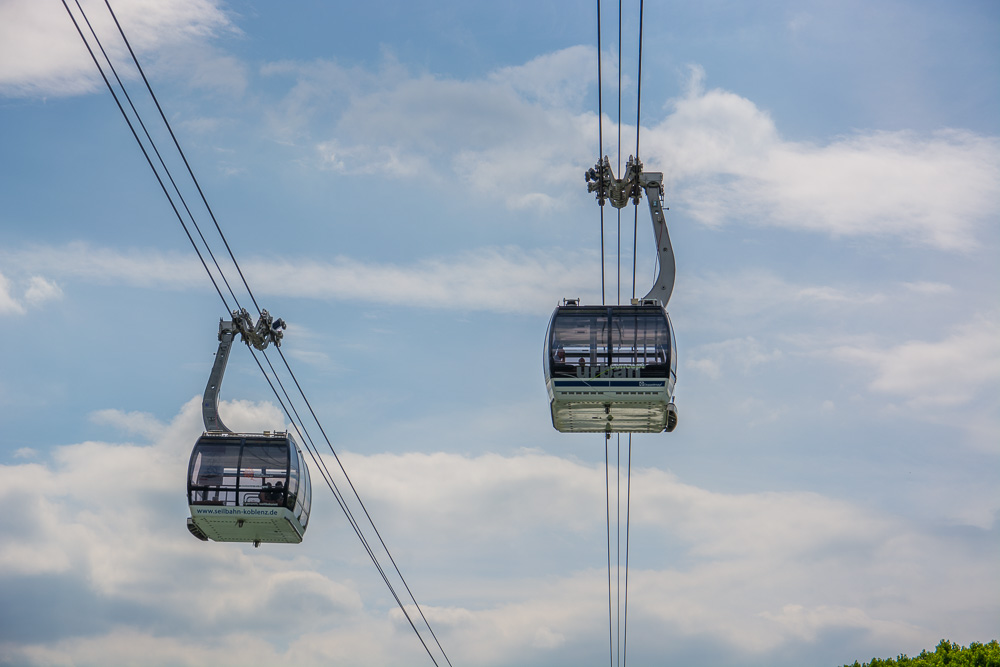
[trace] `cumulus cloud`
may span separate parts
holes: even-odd
[[[0,95],[15,97],[37,97],[75,95],[93,92],[104,86],[69,16],[59,3],[40,3],[29,0],[9,0],[0,4]],[[156,60],[154,65],[184,76],[194,85],[241,90],[245,82],[242,65],[232,58],[219,53],[210,46],[210,40],[221,32],[231,32],[235,29],[217,0],[169,0],[152,3],[139,0],[122,0],[115,3],[115,12],[140,58]],[[132,75],[132,68],[123,64],[128,57],[126,48],[120,39],[112,18],[101,2],[83,1],[84,10],[121,73]],[[73,3],[69,2],[86,35],[90,33]]]
[[[743,373],[747,373],[754,367],[781,358],[783,354],[781,350],[769,350],[763,345],[752,337],[745,337],[700,346],[691,351],[692,358],[686,365],[702,372],[714,379],[721,377],[723,365],[734,364],[742,369]]]
[[[105,409],[94,412],[90,416],[91,421],[100,424],[112,425],[128,433],[138,434],[150,438],[156,437],[165,430],[165,425],[149,413],[135,412],[126,413],[115,409]]]
[[[36,306],[50,300],[57,300],[63,297],[63,293],[60,287],[55,283],[39,276],[32,276],[29,281],[29,285],[25,293],[24,299],[29,305]]]
[[[739,221],[799,230],[824,232],[834,236],[893,236],[947,250],[964,250],[975,245],[976,230],[1000,210],[1000,139],[949,128],[926,135],[909,132],[861,132],[822,144],[785,141],[770,116],[749,100],[722,89],[704,90],[701,68],[695,68],[687,95],[675,102],[672,114],[646,131],[647,163],[660,165],[672,180],[675,198],[701,221],[712,226]]]
[[[11,314],[24,314],[24,308],[12,294],[10,281],[0,272],[0,313]]]
[[[200,543],[185,533],[182,482],[189,448],[200,431],[200,401],[195,397],[167,424],[141,414],[104,410],[98,419],[149,435],[149,445],[89,442],[59,447],[44,461],[0,466],[0,501],[13,510],[1,521],[6,538],[0,546],[0,585],[58,579],[59,586],[15,620],[0,635],[0,662],[23,664],[77,663],[128,664],[204,664],[207,656],[220,664],[266,657],[269,664],[315,664],[335,655],[359,665],[409,663],[423,658],[418,643],[370,570],[321,483],[316,485],[316,508],[304,544],[288,549]],[[995,569],[995,557],[980,539],[934,535],[900,520],[812,492],[725,493],[694,487],[663,469],[634,468],[631,481],[633,538],[649,541],[630,570],[630,651],[682,656],[709,637],[726,652],[781,664],[781,657],[811,645],[804,655],[824,655],[826,637],[851,630],[855,650],[936,641],[943,617],[987,634],[998,614],[997,604],[980,582]],[[448,654],[465,664],[576,664],[606,642],[607,573],[604,569],[604,467],[530,450],[511,455],[343,453],[342,459],[410,579]],[[86,629],[63,633],[59,624],[48,624],[44,641],[27,640],[17,631],[26,623],[44,623],[56,608],[81,606],[106,605],[110,617]],[[227,419],[246,429],[273,428],[280,414],[268,404],[226,403]]]
[[[544,105],[554,107],[575,107],[582,103],[590,86],[596,82],[593,67],[587,67],[586,63],[596,63],[596,49],[581,45],[566,48],[552,53],[539,56],[522,65],[501,68],[489,74],[489,79],[510,87],[521,94],[529,101],[536,101]],[[610,63],[613,67],[617,63]]]
[[[686,92],[665,115],[642,128],[646,167],[666,172],[672,206],[708,225],[751,224],[822,233],[835,237],[893,237],[950,251],[975,248],[978,230],[1000,210],[1000,139],[948,127],[932,133],[864,131],[815,143],[788,141],[766,111],[749,99],[721,89],[705,89],[703,71],[695,66]],[[337,112],[317,128],[329,138],[317,143],[322,165],[345,172],[372,173],[383,171],[401,176],[435,180],[444,188],[457,177],[478,192],[504,201],[509,208],[566,206],[565,192],[579,186],[581,170],[593,161],[588,149],[597,133],[597,115],[583,108],[584,90],[593,85],[590,49],[572,47],[536,58],[524,65],[497,70],[478,80],[461,81],[411,73],[395,64],[390,75],[381,78],[329,64],[285,65],[280,72],[298,78],[289,98],[298,118],[328,95],[316,82],[333,78],[339,85]],[[635,128],[624,127],[625,136],[634,135]]]
[[[956,328],[954,333],[943,340],[935,342],[914,340],[896,345],[883,346],[865,345],[843,345],[832,351],[842,359],[866,366],[874,373],[869,387],[874,391],[901,397],[915,409],[966,404],[986,388],[1000,385],[1000,324],[991,320],[981,319]]]
[[[269,116],[276,133],[315,145],[319,167],[354,174],[385,173],[428,181],[453,191],[456,180],[471,187],[474,194],[498,198],[512,208],[562,206],[571,187],[579,185],[584,166],[593,159],[581,137],[597,133],[596,114],[578,109],[594,77],[593,48],[576,46],[538,57],[522,65],[502,68],[475,80],[460,80],[407,70],[388,53],[377,72],[344,67],[334,62],[274,63],[261,70],[265,75],[292,79],[294,83]]]
[[[31,276],[28,280],[28,285],[19,299],[15,294],[13,284],[4,274],[0,272],[0,313],[20,315],[26,312],[26,307],[37,307],[51,300],[57,300],[63,298],[63,293],[58,284],[40,276]]]

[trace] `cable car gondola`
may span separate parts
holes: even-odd
[[[252,543],[256,546],[263,542],[282,543],[301,543],[308,523],[311,503],[311,487],[308,467],[296,442],[289,432],[234,433],[224,425],[218,414],[219,391],[234,336],[238,330],[233,321],[220,322],[219,349],[204,395],[203,416],[206,430],[193,447],[188,467],[187,492],[191,516],[187,520],[187,527],[192,534],[202,540]]]
[[[587,177],[602,203],[605,196],[619,209],[631,198],[637,203],[642,190],[646,192],[651,213],[659,260],[659,273],[652,289],[643,299],[632,299],[631,305],[595,306],[580,305],[578,299],[567,299],[553,311],[546,336],[544,360],[544,372],[553,426],[561,432],[671,432],[677,424],[677,412],[673,400],[677,361],[675,338],[665,306],[673,289],[675,270],[674,257],[662,210],[662,174],[641,172],[641,164],[630,159],[628,175],[615,180],[606,159],[597,169],[588,171]]]

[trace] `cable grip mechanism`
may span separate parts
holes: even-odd
[[[286,324],[282,318],[273,318],[266,309],[261,310],[260,317],[255,325],[248,311],[244,308],[240,310],[232,310],[232,324],[236,332],[240,334],[242,342],[261,351],[265,350],[272,342],[276,348],[280,346]]]
[[[616,178],[610,164],[609,158],[606,156],[598,161],[596,165],[585,172],[585,179],[588,185],[588,192],[595,192],[599,203],[602,207],[607,199],[614,207],[620,209],[625,207],[631,198],[632,204],[638,204],[641,198],[642,192],[640,181],[643,166],[639,159],[630,155],[626,164],[625,170],[621,178]]]

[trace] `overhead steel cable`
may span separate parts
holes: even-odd
[[[638,210],[638,206],[634,206],[634,211],[633,247],[633,260],[632,283],[632,299],[636,299],[636,294],[635,290],[636,284],[636,269],[637,247]]]
[[[598,161],[603,160],[603,131],[602,78],[601,7],[600,0],[597,0],[597,44],[598,78],[598,99],[599,113],[598,117],[599,145]],[[605,261],[604,238],[604,200],[600,198],[600,221],[601,243],[601,282],[602,304],[605,305]],[[600,182],[600,192],[604,193],[604,178],[603,170],[599,176]]]
[[[625,561],[624,566],[624,597],[622,591],[620,492],[620,463],[621,449],[620,434],[617,440],[616,485],[616,512],[617,616],[612,613],[611,550],[610,527],[610,465],[608,447],[610,433],[605,433],[606,515],[608,567],[609,642],[612,666],[615,661],[615,639],[617,634],[620,664],[624,667],[627,659],[627,633],[628,581],[630,530],[631,449],[631,433],[629,434],[626,482]],[[602,98],[603,92],[601,54],[602,17],[600,0],[597,3],[599,138],[598,191],[603,194],[605,169],[600,168],[603,161],[603,113]],[[622,23],[622,2],[619,0],[618,27],[618,95],[617,140],[618,170],[621,173],[622,127]],[[642,41],[644,12],[643,0],[640,0],[639,16],[638,60],[635,161],[640,163]],[[632,289],[632,301],[636,295],[638,215],[638,198],[634,199]],[[601,263],[602,305],[606,304],[605,293],[605,242],[603,197],[599,195],[601,223]],[[621,211],[619,207],[617,230],[617,304],[621,305]],[[659,233],[657,229],[657,248],[660,242]]]
[[[610,437],[610,433],[605,433],[605,456],[606,488],[606,515],[607,537],[608,575],[608,601],[609,623],[609,653],[610,663],[613,667],[614,661],[614,645],[612,613],[611,559],[610,520],[610,497],[609,474],[609,465],[608,444]]]
[[[640,0],[639,27],[638,54],[637,100],[636,127],[636,159],[638,160],[640,156],[639,149],[640,120],[641,106],[641,89],[642,49],[643,23],[643,0]]]
[[[621,494],[621,434],[615,434],[615,447],[618,459],[615,464],[615,638],[618,643],[618,653],[621,648]],[[618,138],[616,142],[618,157],[617,174],[621,175],[622,165],[622,0],[618,0]],[[617,278],[617,296],[615,303],[621,306],[622,298],[622,210],[616,207],[615,211],[618,223],[618,235],[615,246],[618,252],[617,262],[615,266]],[[609,542],[608,549],[612,548]],[[609,589],[608,596],[612,595]]]
[[[74,1],[96,44],[100,50],[121,91],[129,105],[149,144],[189,218],[226,287],[236,304],[237,308],[241,308],[237,297],[202,232],[192,212],[164,160],[151,135],[118,73],[82,7],[79,0]]]
[[[336,483],[278,374],[267,355],[263,355],[285,399],[284,401],[251,348],[252,355],[287,417],[305,445],[322,477],[331,491],[403,614],[436,667],[439,663],[411,617],[349,505]],[[120,110],[179,221],[222,301],[228,315],[232,312],[225,297],[188,228],[162,178],[102,66],[66,0],[62,0],[65,8]],[[77,8],[86,23],[117,81],[163,170],[188,214],[214,264],[239,309],[239,301],[203,234],[148,130],[84,11],[77,0]],[[370,515],[285,357],[278,348],[285,366],[335,458],[357,501],[360,505],[394,569],[449,667],[451,663]],[[104,0],[141,76],[205,206],[255,307],[261,310],[180,145],[122,28],[109,3]]]
[[[627,664],[627,618],[628,596],[629,545],[630,529],[630,497],[631,475],[631,434],[630,432],[628,447],[627,489],[626,508],[626,525],[624,581],[624,609],[622,645],[622,667]],[[640,161],[641,102],[642,68],[642,47],[644,8],[644,0],[640,0],[639,14],[638,60],[636,124],[636,149],[635,154],[636,160]],[[633,284],[633,297],[634,299],[635,279],[636,247],[638,208],[638,200],[634,201]],[[660,238],[657,238],[657,247],[659,247]]]
[[[428,621],[422,609],[411,591],[380,533],[342,463],[322,425],[319,420],[282,351],[278,347],[278,352],[298,390],[321,432],[339,467],[367,518],[401,581],[424,622],[445,658],[446,662],[451,663]]]
[[[616,436],[616,547],[616,638],[618,642],[618,652],[620,655],[621,649],[621,533],[620,510],[620,483],[621,479],[620,470],[620,456],[621,452],[620,443],[620,432]]]
[[[628,471],[626,475],[625,508],[625,604],[623,624],[622,649],[622,667],[628,664],[628,566],[629,542],[632,513],[632,434],[628,433]],[[642,50],[643,0],[639,0],[639,54],[638,73],[636,77],[635,122],[635,159],[639,161],[639,134],[642,129],[641,117],[642,109]],[[639,230],[639,204],[638,199],[633,207],[635,214],[635,220],[633,224],[632,245],[632,298],[635,298],[635,283],[636,241]],[[656,247],[660,248],[660,238],[657,234]],[[659,261],[659,252],[656,259]]]
[[[621,145],[622,71],[621,63],[622,59],[622,0],[618,1],[618,102],[617,125],[618,129],[617,136],[617,173],[621,175]],[[617,304],[621,305],[621,209],[616,209],[617,217]]]
[[[404,616],[417,636],[432,662],[436,666],[438,665],[437,661],[416,626],[406,609],[404,604],[397,593],[386,572],[368,541],[348,504],[347,500],[341,492],[327,466],[307,429],[292,400],[280,379],[266,352],[262,351],[262,355],[270,368],[275,380],[278,384],[288,403],[288,408],[285,403],[281,398],[253,350],[251,349],[254,359],[268,383],[280,405],[306,447],[314,463],[341,509],[344,513],[348,520],[350,525],[361,542],[366,552],[369,556]],[[410,596],[414,603],[420,609],[404,579],[396,567],[396,572]],[[451,664],[435,635],[434,637],[440,651],[450,666]],[[350,484],[350,479],[341,465],[342,471]],[[360,503],[360,498],[355,490],[355,495]],[[322,431],[322,427],[318,420],[316,421]],[[427,628],[434,634],[428,623]],[[421,610],[421,615],[427,624],[426,620]],[[384,548],[388,551],[383,541],[382,543]],[[290,367],[288,372],[292,373]],[[371,527],[375,528],[373,522]],[[396,566],[394,560],[392,565]],[[294,419],[292,415],[294,412]],[[353,491],[353,484],[351,485]],[[381,536],[379,538],[381,542]]]
[[[156,107],[192,180],[201,198],[203,203],[217,230],[256,309],[260,313],[261,309],[254,296],[225,236],[189,163],[156,96],[134,51],[119,22],[117,17],[108,0],[104,0],[106,5],[141,77]]]
[[[623,627],[623,640],[622,663],[623,667],[627,664],[627,625],[628,591],[629,551],[630,500],[631,459],[632,447],[632,434],[629,433],[628,449],[627,480],[626,511],[625,572],[624,620]]]
[[[66,0],[61,0],[86,48],[127,124],[169,203],[217,292],[228,313],[229,306],[227,301],[199,249],[153,162],[146,148],[135,129],[133,124],[87,39]],[[78,5],[82,15],[86,18],[82,8]]]
[[[612,620],[611,573],[610,509],[608,446],[609,434],[605,434],[606,509],[606,521],[608,568],[609,659],[613,667],[614,655],[614,644]],[[603,144],[603,98],[601,26],[602,21],[601,2],[597,0],[598,101],[599,110],[598,121],[599,144],[598,165],[604,160]],[[605,270],[605,236],[604,213],[604,170],[601,168],[599,178],[600,227],[601,249],[601,285],[602,305],[606,305]]]

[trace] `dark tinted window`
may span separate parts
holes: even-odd
[[[611,330],[612,366],[662,366],[665,372],[670,359],[670,346],[671,334],[667,318],[661,309],[657,308],[647,309],[613,309]]]
[[[307,526],[309,518],[311,503],[311,484],[308,466],[303,460],[303,464],[300,470],[301,479],[300,492],[298,495],[298,501],[295,513],[304,529]]]
[[[288,443],[285,439],[273,440],[255,440],[247,437],[240,464],[240,479],[239,483],[241,503],[247,505],[260,504],[271,505],[284,504],[288,473]]]
[[[193,504],[220,504],[233,505],[236,501],[235,491],[237,486],[239,457],[241,448],[239,438],[219,441],[207,441],[199,440],[192,455],[189,468],[189,485],[190,493],[189,502]]]
[[[560,309],[552,323],[552,337],[550,343],[550,362],[553,375],[574,374],[579,367],[593,367],[606,363],[608,324],[607,308],[582,308]]]
[[[660,307],[643,307],[614,306],[610,307],[580,307],[560,308],[553,318],[549,346],[548,368],[552,377],[666,377],[672,362],[671,345],[672,333],[665,313]]]

